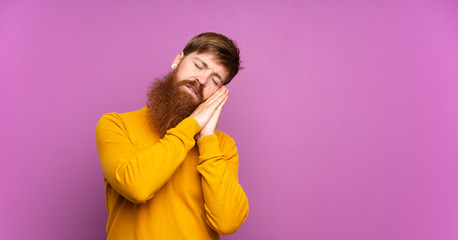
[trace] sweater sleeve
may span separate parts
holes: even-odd
[[[165,136],[158,143],[153,143],[147,148],[140,150],[132,143],[129,137],[129,133],[122,119],[119,115],[110,113],[101,117],[96,127],[96,139],[97,149],[104,176],[112,187],[125,198],[134,203],[143,203],[152,198],[155,194],[170,178],[183,161],[187,153],[195,144],[194,135],[201,130],[197,121],[192,118],[186,118],[174,128],[168,130]]]
[[[249,211],[248,201],[247,197],[238,181],[238,155],[236,146],[232,138],[228,137],[222,138],[222,143],[220,144],[217,135],[209,135],[199,139],[197,142],[200,154],[197,168],[199,173],[201,174],[203,191],[207,221],[213,229],[221,235],[225,235],[234,233],[246,219]]]

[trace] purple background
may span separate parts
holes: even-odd
[[[0,148],[1,152],[0,179],[0,239],[105,239],[106,214],[102,173],[95,146],[95,125],[103,113],[132,111],[144,107],[146,90],[153,78],[167,73],[175,56],[194,35],[209,30],[228,35],[239,43],[245,68],[229,86],[231,93],[219,127],[235,138],[240,154],[240,180],[250,201],[249,217],[236,234],[222,239],[316,239],[325,240],[384,239],[457,240],[458,233],[458,1],[231,1],[200,1],[160,3],[132,1],[4,1],[0,1]]]

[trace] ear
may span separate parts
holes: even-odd
[[[182,60],[184,56],[183,50],[182,52],[181,52],[177,55],[172,63],[172,64],[179,65],[179,64]]]

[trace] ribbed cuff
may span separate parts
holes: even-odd
[[[199,123],[193,118],[189,117],[187,118],[186,118],[178,124],[175,128],[182,130],[182,129],[191,132],[193,135],[193,137],[201,130],[200,127]]]
[[[197,141],[197,142],[199,149],[199,155],[201,156],[199,159],[199,164],[204,160],[202,159],[206,159],[221,155],[222,154],[219,147],[219,142],[217,137],[215,134],[211,134],[200,138]]]

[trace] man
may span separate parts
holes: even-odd
[[[225,85],[230,82],[240,69],[239,50],[233,41],[222,35],[215,33],[202,33],[192,39],[176,57],[172,64],[172,71],[162,79],[157,80],[149,91],[147,105],[139,110],[120,114],[116,113],[103,114],[96,127],[96,143],[104,177],[107,210],[109,214],[106,228],[109,239],[219,239],[220,234],[224,235],[234,233],[245,220],[248,213],[248,200],[238,181],[238,154],[233,139],[226,134],[216,129],[222,109],[228,98],[228,91]]]

